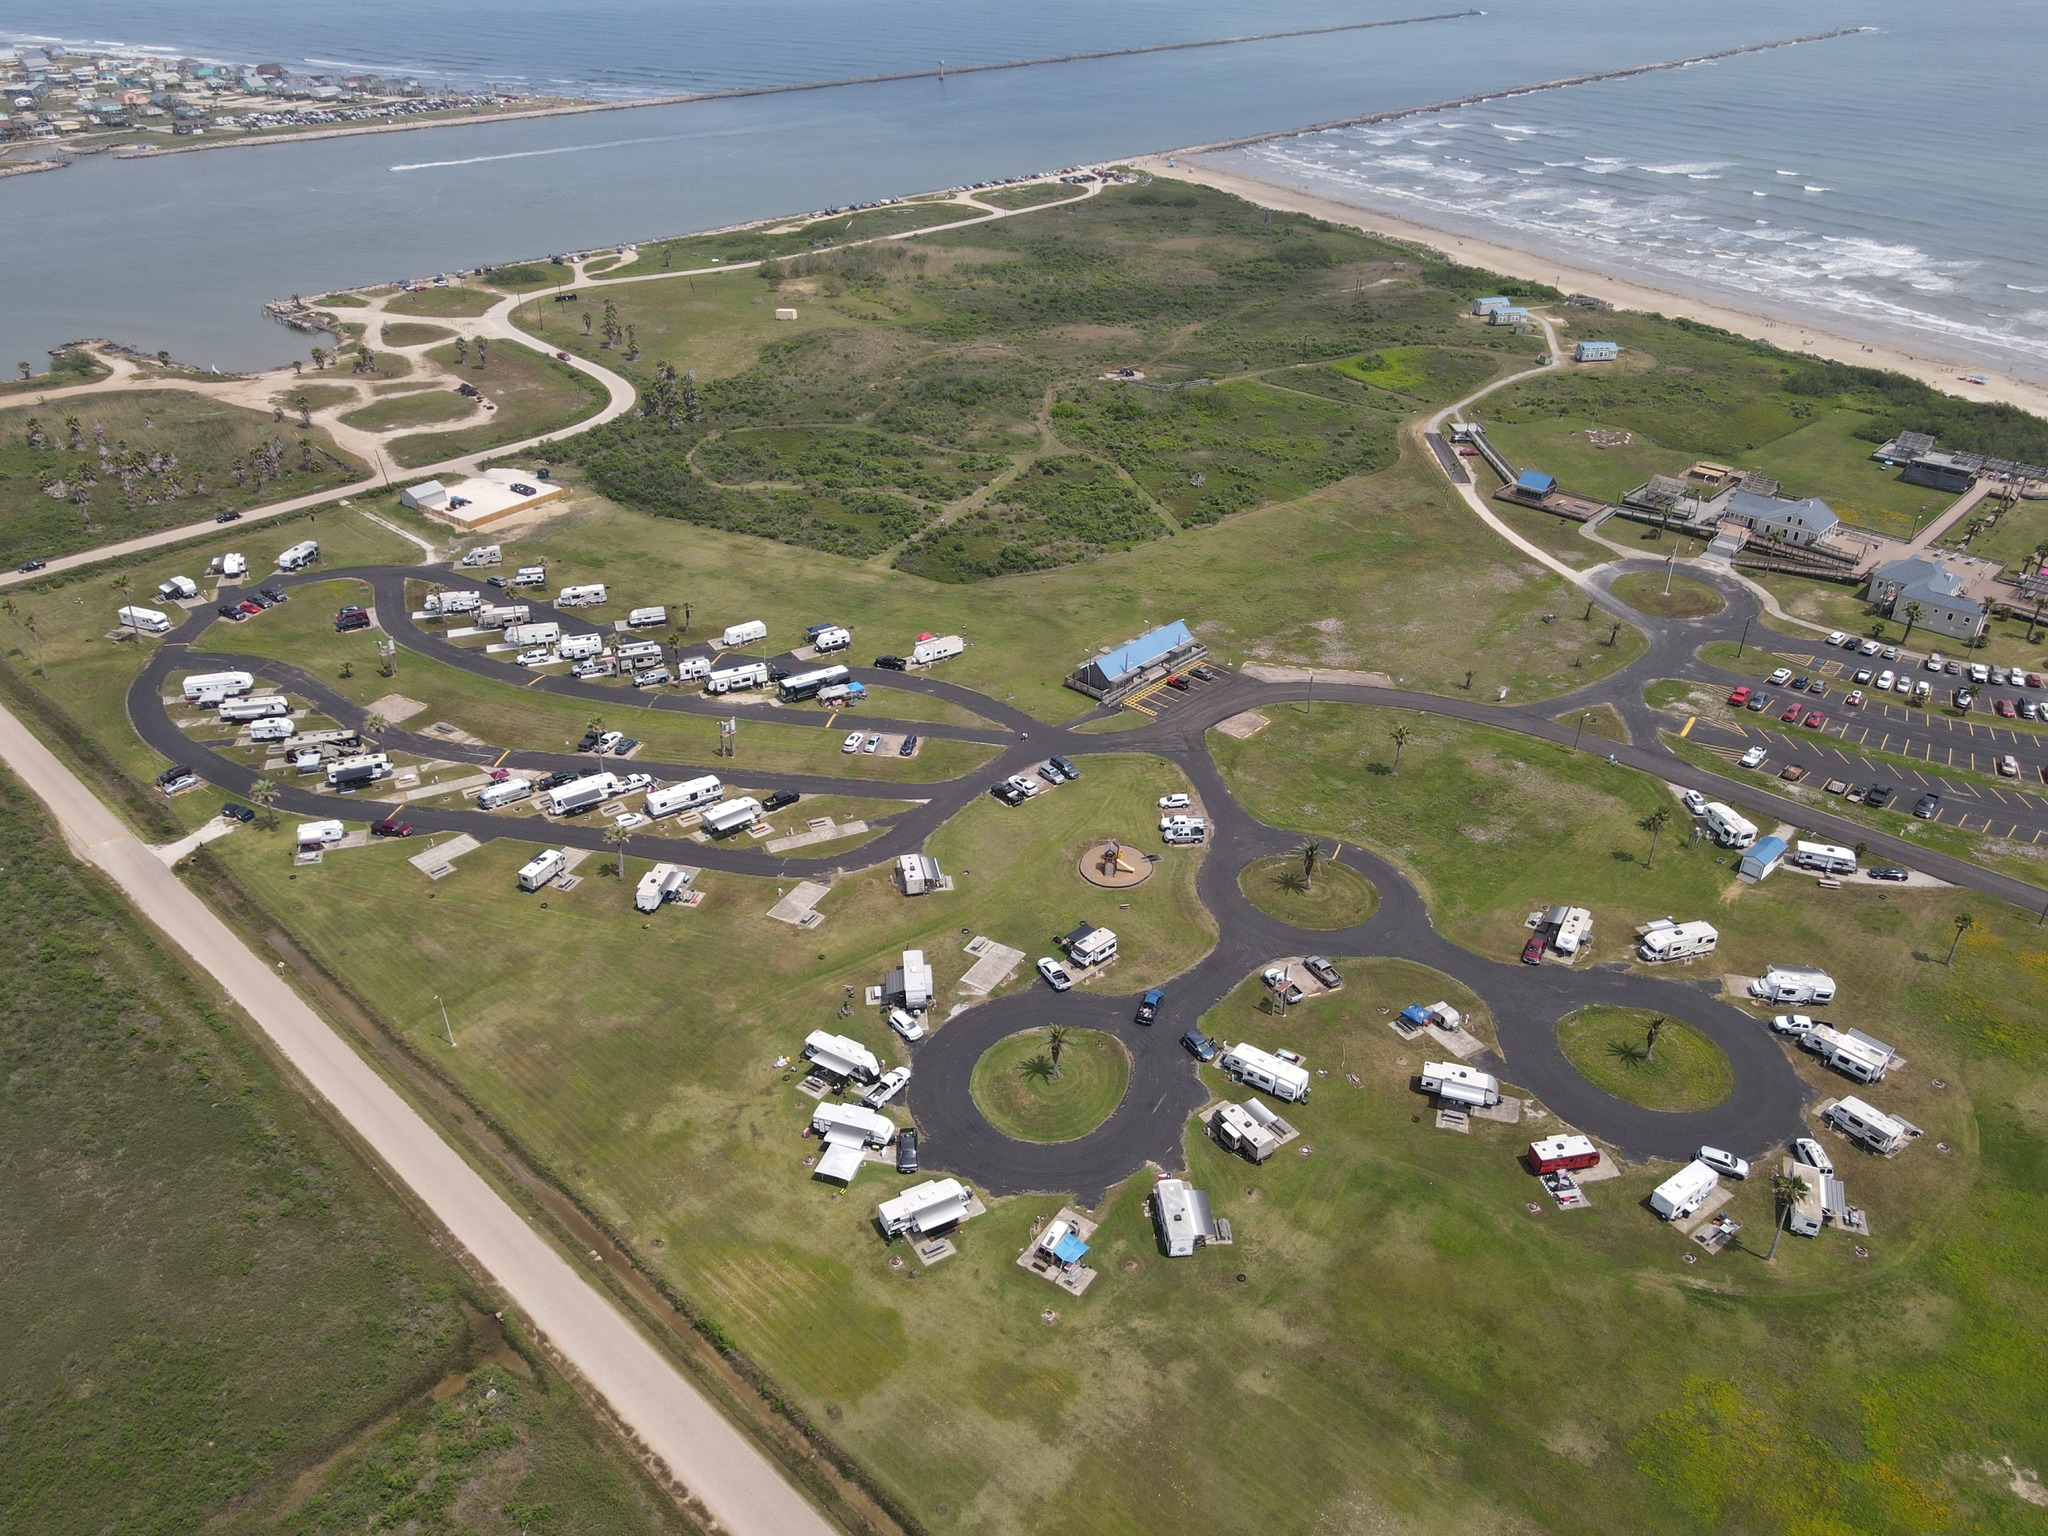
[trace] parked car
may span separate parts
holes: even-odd
[[[1790,668],[1781,666],[1773,671],[1768,677],[1767,682],[1770,686],[1784,686],[1790,682],[1793,675]]]
[[[596,729],[587,729],[579,741],[575,750],[580,753],[588,753],[596,750],[602,738],[602,733]]]
[[[1530,965],[1540,964],[1547,952],[1547,942],[1541,934],[1531,936],[1524,946],[1520,956],[1522,963]]]
[[[1867,871],[1868,878],[1875,880],[1894,883],[1904,883],[1909,877],[1909,871],[1899,866],[1886,865],[1873,867]]]
[[[541,646],[522,651],[516,658],[516,664],[523,667],[535,667],[545,665],[555,659],[549,647]]]
[[[1037,773],[1050,784],[1057,786],[1065,782],[1064,777],[1049,761],[1048,762],[1039,766]]]
[[[1881,652],[1881,660],[1888,662],[1895,662],[1899,660],[1900,653],[1897,646],[1884,646]]]
[[[1740,707],[1747,704],[1752,695],[1752,689],[1746,685],[1737,687],[1731,691],[1726,702],[1733,707]]]
[[[225,509],[216,515],[216,524],[223,524],[239,520],[242,514],[234,509]]]
[[[2020,701],[2018,705],[2018,711],[2021,718],[2030,721],[2037,721],[2040,717],[2040,707],[2034,700],[2026,699]]]
[[[1304,1001],[1305,993],[1287,974],[1282,968],[1274,967],[1263,971],[1262,976],[1263,983],[1289,1006]]]
[[[215,610],[219,616],[233,622],[244,622],[247,618],[238,605],[221,605]],[[341,623],[337,620],[337,629]]]
[[[1215,1043],[1198,1029],[1189,1029],[1180,1038],[1180,1043],[1198,1060],[1204,1063],[1214,1061],[1218,1053],[1218,1048]]]
[[[1187,691],[1191,685],[1185,676],[1178,674],[1168,677],[1166,686],[1177,691]]]
[[[1865,640],[1860,647],[1861,654],[1867,657],[1878,656],[1882,648],[1879,642],[1875,640]]]
[[[1205,683],[1214,681],[1218,674],[1216,669],[1206,664],[1201,664],[1190,669],[1190,675],[1196,679]]]
[[[1772,695],[1761,693],[1756,693],[1750,698],[1745,707],[1749,712],[1761,712],[1771,707],[1774,701]]]
[[[1874,674],[1873,669],[1866,667],[1856,669],[1852,680],[1859,685],[1868,685],[1874,682]]]
[[[1042,957],[1037,962],[1037,971],[1056,992],[1063,992],[1070,989],[1073,984],[1071,976],[1053,957]]]
[[[854,754],[860,751],[866,732],[859,730],[848,733],[843,741],[841,749],[843,754]]]
[[[1814,1021],[1810,1016],[1799,1014],[1781,1014],[1773,1017],[1771,1027],[1777,1033],[1793,1036],[1802,1035],[1813,1027]]]
[[[1710,1146],[1702,1146],[1697,1150],[1696,1159],[1717,1172],[1736,1180],[1746,1180],[1750,1171],[1750,1165],[1746,1160],[1724,1150]]]
[[[1686,789],[1682,795],[1682,803],[1689,814],[1696,816],[1704,815],[1707,808],[1706,798],[1698,790]]]
[[[1895,787],[1888,783],[1880,783],[1870,787],[1863,795],[1863,803],[1869,807],[1882,809],[1889,806],[1896,793]]]
[[[1160,989],[1155,988],[1149,990],[1142,995],[1135,1013],[1135,1022],[1141,1025],[1150,1025],[1155,1023],[1164,1000],[1164,992]]]
[[[1811,680],[1808,676],[1802,675],[1793,679],[1789,686],[1794,691],[1803,692],[1809,688]]]
[[[627,831],[651,824],[651,818],[640,812],[627,811],[618,815],[613,819],[613,826],[622,831]]]
[[[22,563],[18,568],[19,573],[31,573],[45,569],[48,562],[42,559],[31,559]]]
[[[1832,631],[1827,637],[1825,643],[1833,647],[1842,647],[1847,641],[1848,637],[1842,631]]]
[[[918,748],[920,737],[915,734],[909,734],[903,739],[898,748],[898,756],[906,758],[913,756]]]
[[[897,1095],[911,1078],[911,1069],[905,1065],[892,1068],[862,1094],[861,1103],[870,1108],[879,1108]]]
[[[1849,707],[1861,707],[1865,701],[1865,696],[1861,688],[1851,692],[1845,699],[1845,705]]]
[[[1834,1166],[1829,1155],[1817,1140],[1807,1137],[1793,1139],[1791,1146],[1792,1156],[1796,1162],[1815,1168],[1824,1175],[1833,1175]]]
[[[873,665],[879,669],[902,671],[906,670],[907,663],[902,657],[894,655],[879,655],[874,660]]]
[[[1941,798],[1939,794],[1930,792],[1922,796],[1914,807],[1913,815],[1919,819],[1933,819],[1937,814]]]
[[[901,1007],[894,1007],[889,1010],[887,1021],[892,1029],[907,1041],[913,1042],[923,1039],[927,1032],[924,1023],[917,1015]]]
[[[1805,728],[1818,730],[1824,728],[1827,718],[1824,712],[1816,710],[1808,712],[1804,718],[1803,724]]]
[[[1738,762],[1741,767],[1752,769],[1758,768],[1765,762],[1767,755],[1766,749],[1761,746],[1753,746],[1744,752]]]
[[[1050,759],[1051,764],[1061,772],[1069,782],[1077,781],[1081,775],[1075,764],[1069,759],[1064,756],[1055,756]]]
[[[911,1174],[919,1171],[918,1134],[915,1129],[906,1127],[898,1132],[896,1143],[896,1169],[899,1174]]]
[[[1324,957],[1317,955],[1311,955],[1304,958],[1303,967],[1327,989],[1336,989],[1342,985],[1342,977],[1335,967]]]
[[[275,606],[276,600],[263,591],[259,590],[251,593],[245,601],[244,606],[252,601],[260,610]]]
[[[1021,803],[1026,797],[1011,781],[1004,781],[991,786],[990,794],[1012,807]]]
[[[1191,797],[1185,793],[1175,793],[1160,797],[1157,803],[1160,810],[1175,810],[1188,808],[1191,804]]]
[[[771,793],[762,802],[763,812],[770,813],[798,802],[801,798],[800,793],[786,790]]]
[[[1781,713],[1779,719],[1784,723],[1797,723],[1802,715],[1804,707],[1800,701],[1795,701]]]
[[[1822,700],[1829,697],[1830,691],[1826,683],[1819,681],[1815,681],[1810,686],[1809,695],[1812,700]]]
[[[221,816],[245,825],[253,823],[256,818],[256,812],[249,807],[231,802],[222,807]]]
[[[2009,777],[2017,777],[2019,773],[2019,766],[2016,756],[2008,754],[2000,757],[1997,764],[1998,773],[2002,776]]]
[[[2009,719],[2015,718],[2017,713],[2014,702],[2010,698],[2000,697],[1995,701],[1994,708],[1996,713],[2000,718]]]
[[[374,823],[370,829],[372,835],[378,837],[395,837],[400,838],[412,835],[413,829],[410,824],[394,814]]]
[[[882,736],[878,733],[872,733],[867,738],[862,748],[863,754],[873,754],[878,751],[882,743]]]

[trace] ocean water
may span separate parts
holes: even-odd
[[[2034,112],[2027,82],[2048,59],[2048,19],[2032,0],[1935,7],[1913,0],[1737,0],[1684,10],[1621,0],[1494,0],[1481,16],[1341,35],[814,93],[183,155],[146,163],[96,158],[57,174],[0,180],[0,265],[15,281],[0,314],[0,356],[33,358],[62,341],[98,334],[228,368],[275,364],[305,344],[260,318],[263,299],[616,242],[1269,130],[1840,26],[1869,25],[1872,34],[1385,125],[1280,141],[1223,157],[1253,174],[1303,183],[1351,200],[1840,328],[1873,330],[1988,367],[2048,376],[2048,185],[2008,149]],[[1113,7],[1054,0],[1030,7],[938,0],[601,0],[571,9],[540,0],[503,0],[486,14],[439,0],[354,0],[322,7],[281,7],[249,0],[9,0],[0,35],[101,40],[185,54],[623,96],[763,84],[1433,13],[1457,0],[1286,0],[1254,10],[1216,0],[1130,0]]]

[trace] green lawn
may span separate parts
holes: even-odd
[[[1056,182],[1039,182],[1022,186],[1002,188],[974,193],[977,201],[1005,209],[1026,209],[1074,199],[1078,189]]]
[[[471,399],[460,395],[451,388],[433,387],[389,395],[363,407],[347,412],[340,418],[344,424],[364,430],[382,432],[434,425],[463,419],[478,413]]]
[[[721,233],[681,237],[642,244],[634,261],[601,274],[606,277],[624,277],[707,266],[717,262],[746,262],[774,258],[797,261],[815,249],[975,218],[980,210],[948,202],[911,202],[799,223],[772,224]]]
[[[1717,590],[1703,583],[1679,576],[1667,577],[1650,572],[1635,572],[1618,577],[1612,586],[1615,596],[1639,611],[1657,617],[1688,620],[1713,616],[1725,608],[1725,601]]]
[[[991,1047],[974,1066],[970,1090],[977,1105],[996,1129],[1015,1140],[1052,1143],[1074,1140],[1098,1127],[1120,1105],[1129,1084],[1130,1054],[1114,1036],[1095,1030],[1066,1030],[1055,1076],[1049,1028],[1036,1028],[1008,1036]]]
[[[1557,1023],[1557,1038],[1564,1055],[1585,1077],[1612,1096],[1656,1110],[1674,1112],[1700,1111],[1725,1101],[1734,1086],[1732,1068],[1719,1048],[1703,1035],[1676,1021],[1636,1009],[1596,1006],[1579,1010]],[[1652,1045],[1649,1032],[1658,1030]]]
[[[416,322],[389,321],[380,326],[381,345],[396,347],[408,347],[422,344],[452,340],[456,333],[445,327]]]
[[[388,301],[384,309],[387,314],[427,317],[472,317],[484,314],[502,297],[484,290],[452,286],[428,287],[397,295]]]
[[[1239,887],[1256,908],[1296,927],[1330,931],[1354,926],[1368,919],[1378,907],[1377,893],[1367,878],[1340,864],[1319,862],[1311,881],[1304,877],[1303,859],[1296,854],[1261,859],[1246,865],[1239,875]]]
[[[608,398],[602,386],[588,376],[524,345],[501,341],[489,349],[486,363],[478,366],[476,348],[469,349],[466,362],[457,364],[452,343],[425,354],[460,379],[473,384],[498,408],[484,424],[469,427],[402,437],[388,444],[387,451],[395,465],[410,467],[475,452],[565,427],[599,410]]]

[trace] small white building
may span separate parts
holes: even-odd
[[[877,1206],[877,1220],[885,1236],[892,1238],[907,1234],[921,1237],[933,1234],[968,1218],[973,1195],[958,1179],[947,1178],[928,1181],[905,1190],[902,1194]]]
[[[1613,361],[1619,358],[1619,344],[1612,341],[1594,340],[1578,341],[1574,347],[1574,361],[1580,363]]]
[[[430,479],[416,485],[404,488],[400,493],[400,504],[406,508],[423,511],[439,511],[445,508],[449,497],[448,489],[437,479]]]
[[[1161,1178],[1155,1184],[1152,1201],[1155,1224],[1166,1255],[1172,1257],[1192,1256],[1196,1246],[1216,1240],[1219,1235],[1218,1224],[1211,1210],[1206,1193],[1179,1179]]]
[[[881,1066],[878,1058],[862,1044],[847,1037],[816,1030],[807,1035],[802,1054],[824,1073],[843,1079],[871,1082],[880,1076]]]

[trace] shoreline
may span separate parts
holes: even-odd
[[[1781,348],[1787,353],[1896,372],[1971,403],[2004,403],[2048,420],[2048,386],[1837,330],[1745,309],[1728,301],[1661,288],[1645,280],[1618,277],[1485,238],[1443,230],[1328,195],[1187,159],[1184,153],[1148,155],[1127,163],[1155,178],[1197,183],[1279,211],[1295,212],[1435,251],[1458,263],[1605,299],[1617,307],[1707,324]],[[1962,374],[1981,371],[1989,382],[1981,386],[1965,382]]]

